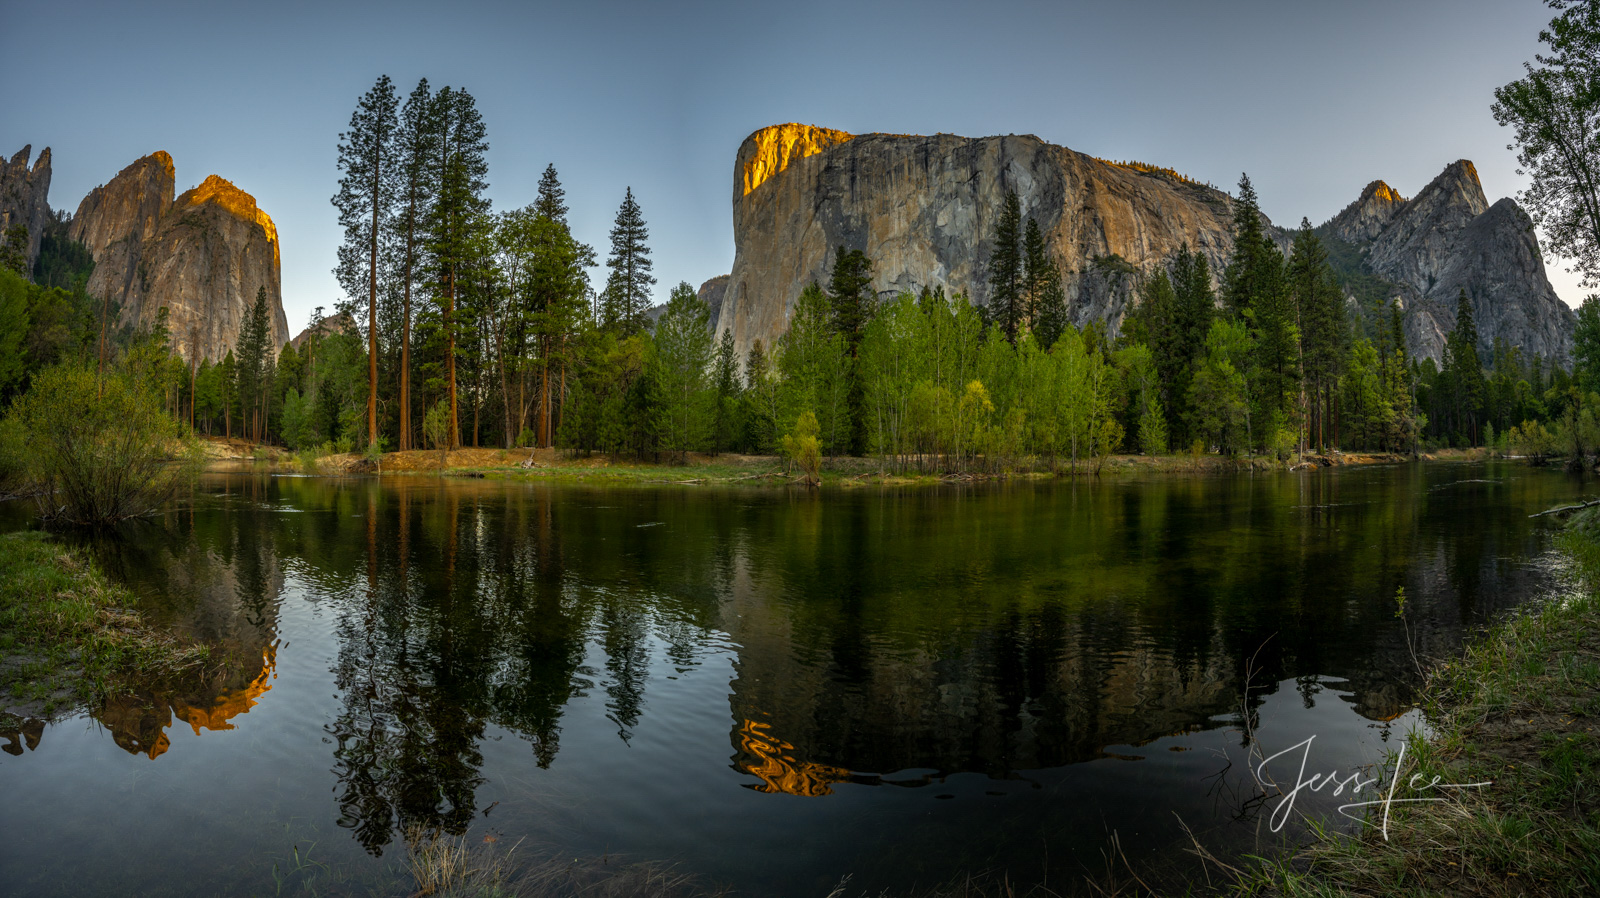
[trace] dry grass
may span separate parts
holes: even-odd
[[[406,832],[407,864],[417,888],[412,898],[555,898],[559,896],[591,898],[684,898],[717,894],[699,888],[694,878],[658,864],[620,862],[611,858],[585,860],[560,858],[526,861],[518,853],[520,842],[502,850],[497,842],[470,843],[465,836],[454,836],[414,827]]]

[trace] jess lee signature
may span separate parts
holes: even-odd
[[[1380,769],[1378,776],[1363,778],[1359,772],[1343,777],[1336,771],[1306,775],[1311,748],[1316,735],[1263,759],[1256,767],[1256,775],[1259,781],[1272,782],[1265,774],[1268,763],[1298,751],[1301,755],[1293,789],[1289,790],[1274,809],[1269,821],[1273,832],[1277,833],[1288,820],[1298,797],[1304,791],[1319,793],[1332,785],[1331,796],[1342,796],[1348,791],[1353,798],[1378,784],[1382,778]],[[1444,802],[1446,798],[1423,794],[1436,790],[1458,790],[1490,786],[1492,782],[1445,784],[1440,776],[1427,777],[1420,773],[1413,774],[1406,783],[1406,791],[1396,797],[1406,763],[1406,744],[1402,742],[1395,761],[1394,772],[1388,783],[1387,792],[1375,799],[1350,802],[1339,806],[1339,813],[1351,819],[1368,822],[1362,817],[1349,812],[1354,809],[1382,805],[1382,834],[1387,841],[1390,812],[1394,804]]]

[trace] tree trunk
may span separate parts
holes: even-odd
[[[455,334],[453,325],[455,298],[455,278],[453,270],[447,268],[444,319],[447,342],[447,356],[446,360],[449,406],[449,432],[445,444],[453,450],[459,443],[459,429],[458,402],[455,357]]]
[[[404,272],[404,290],[399,381],[399,450],[412,450],[410,386],[409,379],[409,343],[411,316],[411,294],[414,253],[415,182],[413,177],[412,194],[407,220],[406,257]]]
[[[376,307],[378,231],[381,185],[380,177],[381,159],[381,136],[374,150],[371,202],[372,206],[372,223],[369,238],[370,250],[369,265],[369,392],[367,409],[369,445],[376,445],[378,440],[376,409],[376,398],[378,386]]]

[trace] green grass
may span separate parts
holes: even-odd
[[[1596,521],[1579,518],[1557,542],[1572,588],[1499,624],[1468,646],[1461,657],[1430,672],[1424,706],[1435,729],[1431,739],[1413,735],[1407,744],[1408,769],[1448,783],[1493,782],[1489,788],[1461,791],[1442,804],[1394,806],[1388,841],[1372,826],[1351,835],[1327,833],[1300,855],[1240,873],[1237,894],[1297,896],[1600,895],[1600,544],[1591,537]]]
[[[108,580],[83,551],[60,546],[39,532],[0,534],[0,637],[0,708],[20,713],[48,715],[128,689],[133,683],[143,684],[170,679],[198,669],[212,659],[209,647],[188,643],[148,628],[134,608],[131,594]]]

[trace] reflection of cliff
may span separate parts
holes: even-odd
[[[734,727],[736,746],[740,754],[736,769],[759,778],[763,784],[750,787],[757,791],[811,797],[831,794],[831,785],[850,779],[850,772],[840,768],[797,761],[793,756],[794,746],[773,735],[771,725],[746,719]]]
[[[112,697],[94,716],[109,730],[115,743],[130,754],[142,754],[153,760],[166,752],[171,746],[166,730],[173,725],[174,717],[192,727],[197,737],[204,730],[220,731],[233,729],[232,720],[253,708],[261,697],[272,688],[270,682],[276,675],[276,646],[269,646],[263,655],[261,669],[252,677],[244,669],[225,676],[225,681],[191,694],[155,693],[146,692]],[[248,682],[241,686],[229,686],[226,681],[235,681],[248,676]]]
[[[168,513],[162,528],[151,528],[143,540],[112,540],[92,545],[97,558],[112,577],[131,585],[141,599],[140,612],[153,624],[213,645],[226,663],[208,672],[202,680],[150,684],[135,694],[112,697],[94,716],[110,731],[114,741],[125,750],[155,759],[171,747],[166,731],[177,720],[196,732],[229,730],[270,691],[276,673],[278,615],[285,579],[272,511],[253,502],[243,502],[226,517],[196,516],[191,509]]]
[[[1231,710],[1237,701],[1236,682],[1225,651],[1183,661],[1123,626],[1114,613],[1064,616],[1058,608],[1011,609],[976,629],[938,633],[925,645],[891,646],[873,632],[815,647],[789,605],[770,596],[744,595],[736,588],[730,627],[741,650],[731,697],[737,765],[779,791],[803,779],[784,779],[770,761],[780,757],[789,769],[850,770],[887,774],[907,768],[929,768],[944,772],[981,771],[997,777],[1099,757],[1107,746],[1137,744],[1207,723],[1209,717]],[[750,718],[770,721],[770,731],[784,734],[781,751],[753,751]],[[885,610],[868,605],[854,610],[860,628]]]

